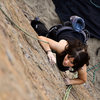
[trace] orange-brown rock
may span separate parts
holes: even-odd
[[[63,79],[62,75],[58,70],[56,65],[54,66],[50,65],[50,64],[47,57],[45,53],[41,47],[38,41],[28,36],[27,36],[12,23],[4,14],[0,9],[0,100],[62,100],[65,94],[66,89],[67,87],[64,82]],[[54,10],[54,6],[51,0],[0,0],[0,6],[7,15],[8,15],[10,19],[29,34],[37,38],[37,34],[36,33],[32,28],[30,24],[30,21],[36,16],[40,16],[41,20],[45,22],[48,28],[52,25],[56,24],[60,22]],[[95,88],[89,79],[88,85],[73,86],[73,87],[69,96],[68,100],[97,100],[98,97],[99,99],[99,94],[95,89]],[[89,77],[90,79],[92,74],[91,73]],[[100,41],[96,40],[97,41],[100,43]],[[88,89],[92,89],[91,91]]]

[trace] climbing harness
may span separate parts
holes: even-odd
[[[48,42],[44,41],[34,37],[28,33],[16,24],[10,19],[6,13],[2,10],[1,6],[0,4],[0,9],[2,12],[9,20],[15,27],[16,25],[16,29],[17,28],[20,30],[26,35],[34,39],[48,44]],[[66,92],[66,95],[65,95],[63,100],[67,100],[71,89],[72,88],[72,84],[71,86],[70,84]]]
[[[1,5],[0,4],[0,9],[2,12],[8,19],[14,26],[20,30],[26,35],[34,39],[35,40],[36,40],[49,44],[48,42],[37,38],[29,34],[29,32],[27,32],[23,29],[20,27],[10,19],[6,13],[2,10]]]
[[[94,5],[96,8],[100,8],[100,5],[95,4],[93,1],[94,0],[90,0],[90,3]]]
[[[100,62],[90,68],[87,69],[87,72],[95,68],[95,67],[99,67],[98,66],[100,63]]]

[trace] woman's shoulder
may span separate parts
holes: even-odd
[[[82,68],[81,66],[81,68],[77,71],[80,72],[86,72],[87,69],[87,65],[85,63]]]
[[[63,39],[59,41],[59,45],[60,53],[61,53],[66,50],[64,49],[68,47],[68,41],[67,41]]]

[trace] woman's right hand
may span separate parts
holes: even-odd
[[[56,64],[56,58],[53,54],[52,51],[49,51],[47,54],[49,61],[52,65],[55,64]]]
[[[64,78],[64,81],[66,85],[70,85],[70,79],[68,78]]]

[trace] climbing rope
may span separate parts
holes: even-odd
[[[100,5],[95,4],[93,1],[94,0],[90,0],[90,3],[94,5],[96,8],[100,8]]]
[[[6,13],[2,10],[1,6],[0,5],[0,9],[2,12],[8,19],[14,26],[20,30],[26,35],[36,40],[38,40],[45,43],[49,43],[47,42],[34,37],[28,33],[16,24],[10,19]],[[67,100],[71,89],[72,87],[72,85],[69,85],[66,91],[66,93],[63,100]]]
[[[97,70],[96,68],[93,73],[93,78],[92,83],[96,82],[95,81],[95,76],[96,70],[97,72],[100,68],[100,65]]]
[[[92,83],[96,82],[95,81],[95,78],[96,70],[97,72],[100,68],[99,64],[100,66],[100,62],[98,63],[87,70],[87,72],[97,67],[98,67],[98,68],[94,70],[93,74],[93,78]]]
[[[90,68],[87,69],[87,72],[99,66],[100,62]]]
[[[68,85],[67,90],[66,89],[65,95],[63,99],[63,100],[67,100],[69,96],[70,92],[72,88],[72,85]],[[74,78],[78,77],[77,76],[77,73],[75,73],[73,77]]]
[[[14,26],[20,30],[26,35],[34,39],[35,40],[36,40],[49,44],[48,42],[37,38],[29,34],[29,32],[27,32],[23,29],[13,22],[3,10],[1,7],[1,6],[0,4],[0,9],[2,12],[8,19]]]
[[[65,91],[65,95],[63,99],[63,100],[67,100],[69,96],[69,94],[72,88],[72,85],[69,85],[67,88],[66,93]]]
[[[100,62],[90,68],[87,69],[87,73],[88,72],[93,69],[97,67],[98,67],[98,68],[94,70],[93,74],[93,78],[92,82],[93,84],[95,80],[95,76],[96,70],[97,72],[100,68],[99,64],[100,66]],[[65,95],[63,99],[63,100],[67,100],[69,96],[70,92],[72,88],[72,85],[69,85],[67,88],[66,93],[65,91]],[[75,73],[74,78],[76,75]]]

